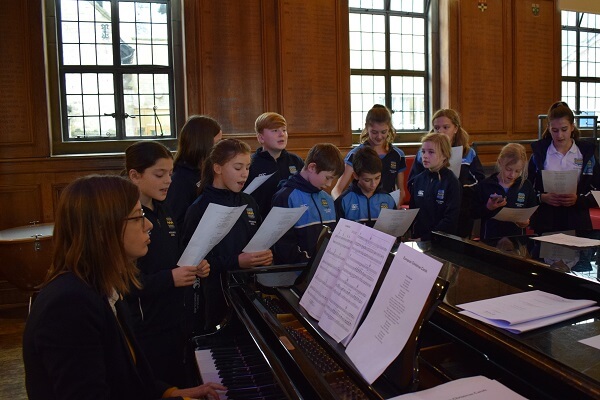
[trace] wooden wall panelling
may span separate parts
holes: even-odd
[[[537,137],[537,115],[543,113],[560,92],[560,15],[555,5],[557,0],[545,0],[533,3],[526,0],[476,1],[440,0],[440,40],[441,102],[442,106],[456,109],[461,115],[463,125],[470,135],[472,141],[488,141],[532,139]],[[478,153],[483,163],[493,163],[498,155],[494,146],[483,146]],[[540,13],[536,16],[534,4],[539,4]]]
[[[555,5],[555,0],[543,0],[532,2],[528,0],[516,0],[514,8],[514,49],[514,101],[513,105],[514,125],[514,133],[516,138],[532,138],[537,137],[538,123],[537,115],[546,113],[550,105],[555,101],[559,100],[561,76],[560,12]],[[538,14],[534,13],[537,5]]]
[[[190,114],[201,113],[211,115],[219,121],[225,134],[246,135],[254,136],[253,131],[255,118],[265,109],[265,86],[263,68],[263,52],[271,52],[272,60],[277,60],[276,49],[264,49],[262,39],[263,22],[261,0],[252,0],[241,2],[224,1],[214,2],[201,2],[185,0],[186,57],[188,80],[188,110]],[[269,25],[273,26],[275,21],[268,21]],[[277,68],[272,63],[268,67]]]
[[[505,113],[509,108],[506,103],[506,91],[510,89],[510,81],[506,82],[506,68],[511,66],[506,64],[507,53],[505,46],[507,36],[504,27],[506,23],[506,14],[503,6],[508,0],[501,1],[487,1],[487,8],[482,12],[476,1],[464,1],[459,3],[459,46],[458,50],[459,88],[459,97],[457,110],[461,113],[463,126],[473,135],[477,135],[479,141],[485,138],[481,134],[491,131],[507,131],[504,118]]]
[[[0,161],[0,230],[17,226],[27,225],[30,221],[35,220],[45,223],[54,221],[55,211],[60,193],[65,186],[78,177],[90,174],[119,174],[124,167],[123,155],[117,156],[62,157],[52,158],[35,158],[6,161]]]
[[[299,144],[296,138],[304,139],[301,145],[309,147],[316,143],[325,141],[340,146],[349,146],[351,142],[349,87],[348,7],[346,1],[331,0],[315,2],[292,0],[282,0],[280,13],[282,82],[283,106],[283,113],[288,121],[290,132],[294,132],[290,142]]]
[[[41,184],[33,182],[31,183],[26,183],[6,185],[4,183],[0,184],[0,214],[0,230],[27,225],[34,221],[45,222],[43,208],[42,189]]]
[[[342,146],[351,146],[350,124],[348,24],[348,6],[346,0],[336,1],[307,2],[299,0],[255,0],[241,3],[227,2],[200,2],[184,0],[186,43],[186,57],[188,112],[212,114],[222,125],[224,133],[245,140],[255,147],[254,121],[259,114],[266,111],[279,112],[287,118],[290,136],[287,148],[302,155],[315,143],[326,141]]]
[[[0,25],[0,53],[3,59],[0,65],[0,104],[0,159],[6,159],[25,157],[49,156],[48,125],[44,67],[42,8],[42,2],[38,0],[2,0],[0,4],[0,13],[3,21]]]

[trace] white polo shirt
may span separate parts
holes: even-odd
[[[546,157],[544,164],[544,169],[552,171],[564,171],[575,170],[582,171],[583,157],[581,151],[573,140],[572,146],[565,155],[557,151],[552,141],[547,150]]]

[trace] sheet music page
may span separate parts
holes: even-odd
[[[515,334],[519,334],[525,332],[542,327],[551,325],[560,322],[588,313],[598,310],[600,307],[593,306],[576,310],[537,319],[520,323],[512,324],[509,325],[502,321],[487,319],[468,311],[460,311],[459,313],[496,327],[501,328]]]
[[[203,215],[186,248],[178,261],[177,265],[182,266],[194,266],[204,259],[210,250],[225,237],[247,206],[229,207],[216,204],[210,203]]]
[[[457,178],[460,176],[460,172],[463,158],[462,155],[463,150],[463,146],[456,146],[451,148],[451,156],[449,161],[450,163],[449,169],[454,173]]]
[[[599,335],[580,340],[579,341],[580,343],[593,347],[597,349],[600,349],[600,335]]]
[[[513,391],[499,382],[483,376],[475,376],[451,381],[426,390],[406,394],[388,399],[391,400],[491,400],[526,400],[526,398]]]
[[[548,193],[565,194],[571,194],[576,193],[579,176],[579,170],[561,171],[556,171],[542,170],[542,175],[544,191]]]
[[[380,214],[373,228],[380,231],[395,237],[400,237],[407,231],[418,213],[419,209],[403,209],[399,210],[395,209],[381,209]]]
[[[242,251],[247,253],[267,250],[277,242],[287,231],[293,227],[307,209],[309,207],[304,206],[295,208],[273,207],[255,234],[250,241]]]
[[[504,207],[492,218],[500,221],[513,222],[522,222],[528,220],[538,208],[540,206],[536,206],[528,208],[512,208]]]
[[[311,316],[317,320],[321,319],[325,305],[338,277],[347,257],[352,245],[354,238],[363,225],[342,218],[337,224],[315,273],[304,294],[300,300],[300,304]]]
[[[355,237],[350,250],[324,308],[319,326],[337,342],[347,341],[351,339],[350,334],[354,331],[371,296],[389,253],[395,241],[395,237],[385,234],[367,226],[361,225],[361,229]]]
[[[272,176],[273,176],[274,173],[272,173],[268,175],[260,175],[253,179],[250,183],[243,191],[244,193],[249,194],[250,194],[259,187]]]
[[[400,197],[400,189],[398,189],[394,191],[389,193],[392,197],[394,200],[396,204],[396,206],[398,206]]]
[[[578,260],[580,251],[564,246],[542,241],[540,245],[540,250],[539,254],[540,258],[554,260],[564,260],[562,261]]]
[[[536,240],[543,242],[547,242],[566,246],[579,247],[594,247],[600,245],[600,240],[586,238],[563,234],[562,232],[558,234],[554,234],[536,237],[532,237],[531,239]]]
[[[366,380],[371,384],[382,374],[387,367],[400,353],[406,344],[424,306],[428,296],[442,267],[442,263],[401,243],[374,302],[366,318],[346,349],[346,353]]]
[[[592,194],[597,204],[600,206],[600,191],[591,191]]]
[[[517,324],[584,308],[594,305],[597,302],[590,300],[574,300],[568,299],[549,293],[538,290],[530,291],[508,295],[472,302],[456,305],[458,307],[487,319],[494,320],[498,323],[506,325],[510,325]]]

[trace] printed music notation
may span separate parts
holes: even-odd
[[[322,259],[300,303],[312,317],[320,321],[319,326],[336,341],[347,344],[357,327],[358,323],[371,296],[389,253],[395,241],[394,237],[355,222],[341,219],[336,226]]]

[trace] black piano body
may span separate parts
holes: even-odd
[[[540,262],[512,254],[472,241],[436,233],[431,243],[409,243],[415,248],[445,263],[429,301],[430,309],[423,309],[422,323],[415,327],[413,338],[395,362],[371,385],[365,381],[345,354],[343,346],[333,341],[298,304],[312,269],[301,266],[278,266],[249,271],[234,271],[229,276],[227,298],[236,317],[226,331],[224,342],[231,342],[231,337],[244,337],[256,346],[272,373],[272,379],[286,398],[361,399],[379,399],[392,397],[410,391],[425,389],[452,380],[475,375],[483,375],[499,381],[525,397],[535,399],[600,398],[600,350],[581,344],[578,340],[600,334],[600,314],[596,312],[579,318],[518,335],[512,334],[460,315],[455,304],[528,290],[539,289],[567,297],[600,300],[600,283],[559,272]],[[295,269],[303,269],[306,280],[298,279],[303,284],[263,285],[261,276],[288,274]],[[196,347],[207,346],[202,337],[195,340]],[[209,339],[218,341],[219,332]],[[440,305],[436,295],[445,297]]]

